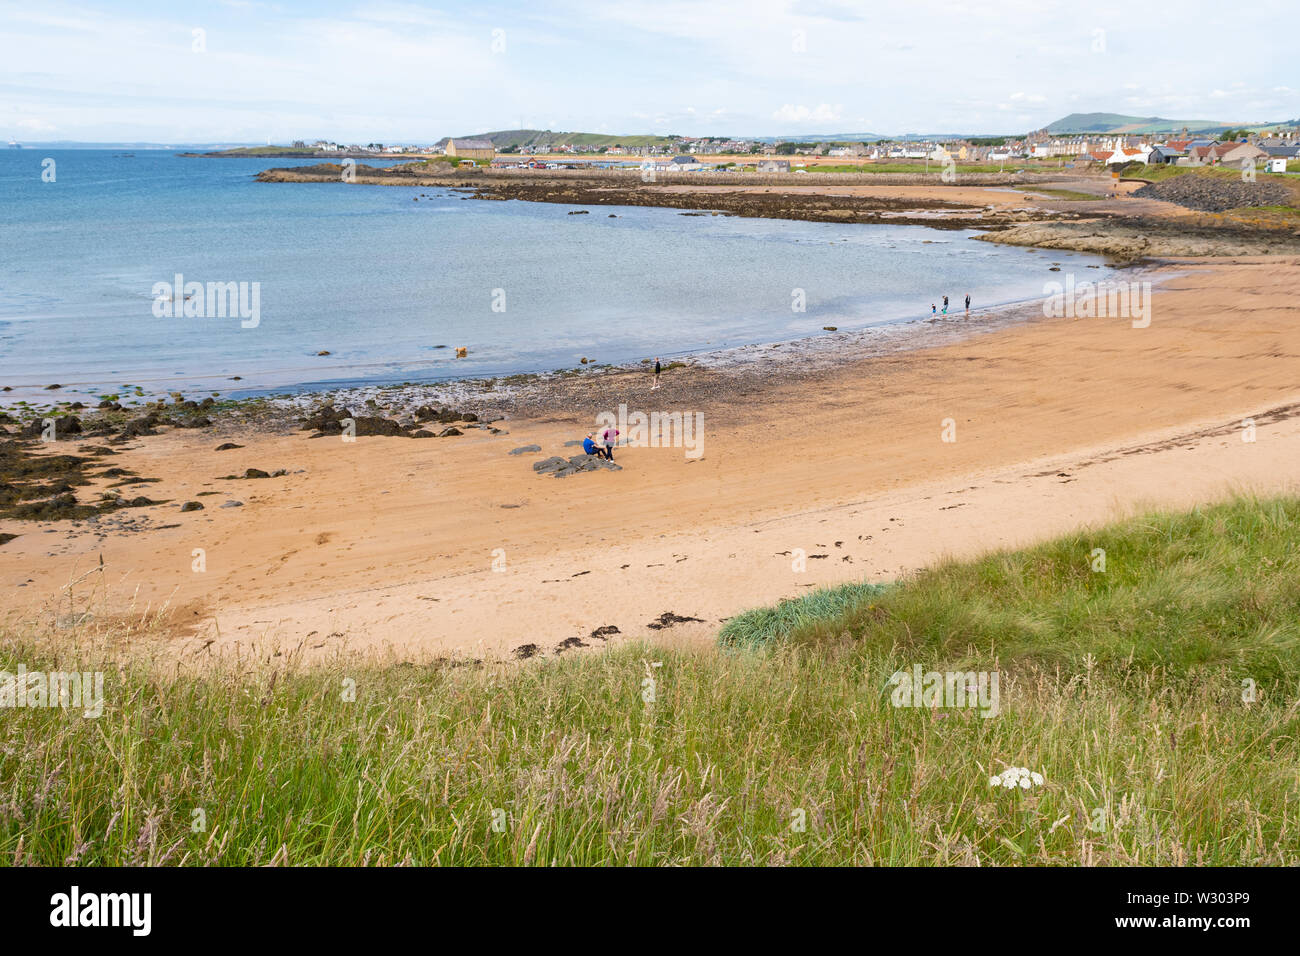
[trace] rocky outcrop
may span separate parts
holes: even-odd
[[[565,459],[556,455],[533,464],[534,471],[540,474],[549,474],[558,478],[584,472],[593,472],[599,470],[620,471],[621,466],[597,456],[582,454]]]
[[[1080,223],[1034,223],[1014,226],[977,237],[981,240],[1006,244],[1093,253],[1124,261],[1146,258],[1181,257],[1238,256],[1300,253],[1300,236],[1290,231],[1240,228],[1229,226],[1216,228],[1172,221],[1111,219]]]
[[[688,174],[680,182],[671,176],[646,184],[635,171],[559,171],[542,174],[479,170],[471,174],[432,170],[422,164],[408,164],[382,169],[358,166],[353,182],[360,184],[437,186],[468,191],[471,198],[486,200],[517,200],[583,206],[653,206],[685,210],[690,215],[727,215],[839,223],[916,224],[942,229],[967,229],[1034,220],[1075,219],[1078,213],[1021,208],[996,209],[943,198],[896,198],[868,195],[841,195],[834,192],[791,191],[792,187],[822,186],[914,184],[945,188],[938,171],[932,174],[786,174],[776,177],[734,173],[711,174],[706,181],[709,191],[699,190],[700,176]],[[333,163],[314,166],[267,170],[256,177],[262,182],[342,182],[340,168]],[[1030,176],[992,173],[962,175],[956,185],[1020,185],[1060,180],[1060,175]]]
[[[352,420],[355,436],[385,436],[423,438],[434,437],[434,433],[422,427],[422,423],[439,423],[446,424],[454,422],[479,427],[476,413],[461,412],[448,408],[435,409],[428,406],[422,406],[417,409],[412,419],[401,421],[380,416],[366,416],[356,414],[347,409],[337,409],[327,403],[302,420],[302,429],[316,431],[318,437],[324,435],[337,435],[343,432],[345,421]],[[454,427],[448,427],[437,433],[437,437],[450,437],[462,435],[463,431]]]
[[[1188,173],[1141,187],[1134,196],[1161,200],[1199,211],[1216,212],[1248,207],[1289,205],[1294,201],[1293,192],[1281,183],[1262,179],[1252,182]]]

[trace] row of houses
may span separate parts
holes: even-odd
[[[1273,171],[1285,171],[1286,161],[1300,158],[1300,134],[1293,133],[1289,136],[1267,137],[1252,135],[1243,140],[1222,141],[1211,138],[1192,138],[1184,131],[1182,138],[1152,139],[1119,136],[1109,137],[1082,137],[1066,140],[1055,139],[1036,142],[1031,147],[1029,155],[1037,158],[1066,157],[1077,163],[1092,163],[1114,165],[1135,162],[1146,164],[1175,164],[1187,166],[1228,165],[1238,166],[1249,163],[1266,166]]]
[[[1110,165],[1126,163],[1175,163],[1180,165],[1261,164],[1271,170],[1284,171],[1287,160],[1300,159],[1300,129],[1275,137],[1248,136],[1245,141],[1231,142],[1187,137],[1152,141],[1140,137],[1083,135],[1059,137],[1041,130],[1022,138],[990,143],[959,139],[927,142],[831,143],[788,143],[781,146],[780,154],[794,158],[794,167],[804,166],[797,158],[814,156],[875,161],[926,161],[968,163],[993,163],[1031,159]],[[776,145],[752,140],[711,137],[678,137],[669,145],[640,146],[555,144],[524,146],[509,150],[512,157],[554,154],[636,158],[664,171],[689,171],[705,168],[696,158],[701,155],[744,155],[760,157],[759,171],[790,171],[791,159],[781,159]],[[442,146],[427,146],[370,144],[346,146],[318,139],[310,147],[325,152],[396,154],[442,154],[477,163],[502,158],[493,143],[485,138],[452,138]],[[307,146],[295,140],[294,147]],[[502,164],[518,165],[511,159]]]
[[[1300,159],[1300,144],[1284,144],[1260,145],[1250,142],[1221,142],[1209,139],[1193,140],[1181,139],[1157,144],[1151,148],[1146,161],[1153,164],[1174,164],[1184,166],[1201,166],[1228,165],[1232,166],[1261,165],[1269,172],[1286,172],[1287,161]]]
[[[1109,146],[1092,147],[1074,157],[1076,162],[1116,165],[1133,162],[1158,165],[1173,164],[1184,166],[1243,166],[1248,164],[1265,167],[1268,171],[1285,172],[1288,160],[1300,159],[1300,144],[1280,142],[1264,146],[1250,141],[1220,141],[1213,139],[1171,139],[1151,144],[1126,145],[1117,137]]]
[[[391,145],[387,146],[379,143],[345,145],[330,141],[317,140],[309,144],[301,140],[296,140],[291,143],[292,148],[305,149],[311,149],[322,152],[391,154],[406,154],[424,151],[419,147],[413,146]]]

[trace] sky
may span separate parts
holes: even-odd
[[[626,134],[769,136],[833,133],[1024,133],[1073,112],[1109,112],[1240,124],[1283,121],[1300,116],[1300,75],[1293,52],[1300,21],[1297,0],[1254,0],[1234,4],[1189,0],[1174,4],[1054,2],[1050,0],[902,0],[556,0],[423,3],[386,0],[171,0],[0,0],[0,135],[24,141],[208,143],[329,139],[350,143],[429,143],[444,136],[523,128]]]

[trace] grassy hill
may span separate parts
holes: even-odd
[[[850,585],[744,614],[727,623],[718,651],[636,645],[505,665],[455,661],[377,664],[345,659],[305,667],[291,655],[188,667],[123,659],[122,648],[143,641],[94,622],[44,638],[28,632],[0,632],[0,670],[103,670],[107,705],[98,720],[53,708],[9,710],[0,722],[0,858],[19,864],[259,865],[524,864],[770,864],[1297,865],[1296,766],[1300,764],[1300,554],[1300,498],[1276,498],[1149,515],[1033,547],[937,567],[889,586]],[[996,672],[1000,680],[995,716],[971,707],[896,706],[897,675],[918,665],[926,671]],[[1029,790],[992,785],[1007,767],[1024,767],[1042,776]]]
[[[1112,113],[1073,113],[1046,126],[1047,132],[1055,134],[1088,133],[1111,134],[1177,133],[1185,127],[1192,133],[1213,132],[1235,127],[1224,122],[1197,120],[1175,120],[1158,117],[1141,117]]]
[[[632,146],[667,145],[675,138],[650,135],[616,135],[524,129],[499,131],[444,138],[435,145],[444,146],[449,138],[477,138],[490,140],[498,150],[512,146],[548,146],[562,144],[589,146],[609,146],[613,145]]]

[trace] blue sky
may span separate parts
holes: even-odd
[[[260,142],[322,137],[350,142],[428,142],[443,136],[519,127],[600,132],[759,135],[841,132],[1025,132],[1072,112],[1101,111],[1242,123],[1300,117],[1300,76],[1295,67],[1294,39],[1300,32],[1300,5],[1293,0],[1257,0],[1236,4],[1183,0],[1176,4],[1057,3],[1044,0],[853,2],[846,0],[567,0],[424,3],[383,0],[130,2],[0,0],[0,134],[24,141]]]

